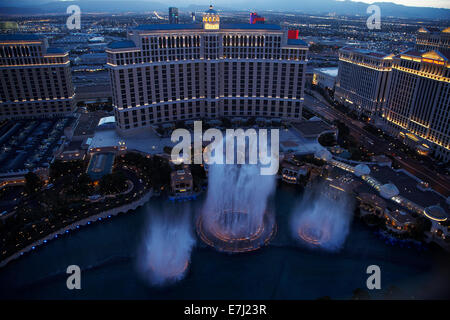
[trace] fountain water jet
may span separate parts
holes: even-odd
[[[190,213],[189,207],[184,204],[185,208],[181,209],[180,204],[172,204],[176,206],[175,210],[165,210],[162,212],[154,212],[150,217],[149,224],[141,250],[138,266],[140,272],[147,281],[152,285],[160,286],[181,280],[185,275],[188,268],[191,252],[195,243],[195,239],[192,232]],[[167,212],[170,211],[170,216]]]
[[[348,234],[351,220],[353,213],[353,203],[346,193],[334,190],[329,187],[324,185],[320,185],[306,191],[302,200],[296,207],[293,212],[291,219],[292,236],[302,244],[312,248],[319,248],[328,251],[338,251],[343,245]]]
[[[208,191],[206,201],[197,223],[197,231],[201,239],[207,244],[219,250],[232,253],[256,250],[267,243],[273,235],[275,230],[275,220],[274,215],[268,208],[268,202],[275,189],[276,182],[275,175],[260,175],[261,164],[249,164],[213,164],[209,166]],[[250,144],[247,152],[257,152],[257,146]]]

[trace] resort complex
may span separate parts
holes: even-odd
[[[67,115],[73,112],[75,107],[74,92],[69,65],[69,54],[57,48],[49,47],[46,38],[30,34],[15,35],[5,34],[0,34],[0,79],[0,120],[29,117],[42,117]]]
[[[252,117],[268,117],[295,120],[300,120],[304,93],[305,73],[308,45],[296,35],[290,36],[277,25],[263,24],[226,24],[221,22],[219,13],[211,8],[204,14],[203,22],[198,24],[172,24],[142,25],[128,31],[128,40],[112,43],[107,47],[108,62],[113,90],[113,102],[118,129],[124,133],[133,129],[145,128],[155,124],[203,118],[216,119],[223,116]]]
[[[387,19],[390,30],[367,31],[359,18],[333,15],[320,16],[272,11],[230,11],[210,6],[199,11],[197,6],[145,11],[135,14],[85,14],[81,29],[62,31],[67,25],[52,17],[34,22],[22,22],[14,29],[0,29],[0,283],[6,288],[0,297],[27,298],[231,299],[366,299],[447,297],[446,275],[450,254],[450,87],[449,29],[440,20],[408,21]],[[82,292],[70,287],[68,266],[82,269]],[[383,288],[370,288],[371,266],[381,270]],[[436,291],[423,292],[424,283]]]

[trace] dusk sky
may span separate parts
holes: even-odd
[[[450,0],[375,0],[377,1],[369,0],[353,0],[351,1],[360,2],[372,3],[377,2],[392,2],[398,4],[409,6],[425,7],[448,8],[450,8]],[[176,0],[171,2],[177,2],[177,5],[181,6],[182,4],[186,5],[193,4],[208,4],[212,3],[216,5],[230,6],[231,5],[237,5],[243,1],[239,0],[223,0],[209,1],[207,0],[181,1]],[[295,2],[300,4],[300,2],[295,1]]]
[[[179,7],[183,7],[191,5],[207,5],[212,4],[217,6],[232,7],[230,6],[238,7],[239,5],[244,6],[248,6],[248,1],[236,0],[172,0],[168,1],[160,0],[138,0],[143,1],[164,3],[168,5],[174,5]],[[450,0],[375,0],[352,0],[350,1],[371,3],[378,2],[392,2],[398,4],[409,6],[425,7],[446,8],[450,9]],[[0,5],[10,4],[9,5],[15,4],[15,5],[24,3],[28,5],[33,4],[40,4],[57,1],[57,0],[21,0],[17,1],[5,0],[0,0]],[[257,0],[252,3],[267,3],[269,0]],[[292,0],[292,4],[301,5],[302,1]],[[71,2],[72,0],[58,0],[60,1]],[[82,2],[89,0],[78,0]],[[302,0],[307,2],[313,0]],[[107,0],[101,0],[104,1],[114,2]],[[344,0],[335,0],[338,1],[346,1]]]
[[[365,0],[359,0],[359,2],[373,3],[376,2],[392,2],[398,4],[409,6],[427,7],[446,8],[450,8],[450,0],[379,0],[375,1]]]

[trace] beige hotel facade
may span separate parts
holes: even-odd
[[[295,121],[301,119],[304,90],[308,45],[300,39],[289,39],[286,31],[282,30],[280,26],[267,24],[221,24],[219,13],[211,8],[204,13],[202,24],[171,24],[143,25],[128,31],[128,40],[110,44],[107,49],[107,64],[109,68],[113,90],[113,101],[117,126],[120,133],[127,133],[162,123],[196,119],[213,119],[223,117],[263,117],[285,119]]]
[[[49,48],[47,38],[31,34],[1,34],[0,39],[0,120],[7,119],[13,119],[58,116],[72,113],[75,106],[75,97],[70,70],[68,53],[57,48]]]

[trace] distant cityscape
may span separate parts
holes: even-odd
[[[68,233],[83,234],[89,225],[121,214],[137,224],[129,211],[151,216],[149,207],[159,205],[161,218],[153,217],[148,228],[155,236],[148,236],[139,270],[152,286],[193,279],[197,276],[187,272],[197,260],[191,258],[207,249],[236,254],[281,247],[297,247],[328,252],[354,252],[351,224],[360,223],[361,237],[377,237],[381,251],[394,247],[412,259],[417,252],[447,257],[450,251],[450,20],[382,17],[381,29],[369,30],[365,16],[315,15],[269,11],[228,11],[209,7],[201,11],[172,8],[139,14],[82,13],[81,30],[67,30],[66,15],[0,16],[0,279],[23,261],[38,262],[39,248],[46,246],[56,254],[58,248],[50,246]],[[266,129],[279,132],[279,168],[275,177],[259,177],[247,166],[187,163],[173,157],[173,131],[180,128],[192,134],[201,121],[203,134],[210,128],[250,130]],[[209,142],[201,145],[190,143],[190,157],[206,154]],[[360,288],[351,288],[335,297],[358,298]],[[8,284],[18,298],[28,297],[15,283]],[[167,229],[178,230],[171,240],[159,231]],[[186,214],[191,202],[197,214]],[[442,298],[447,287],[431,296]],[[31,299],[40,294],[38,290],[29,292]],[[399,271],[409,266],[395,262]],[[183,292],[169,297],[183,299]],[[376,256],[370,247],[365,255]],[[191,243],[200,243],[201,252]],[[156,254],[160,249],[171,254]],[[399,298],[413,298],[399,293]]]

